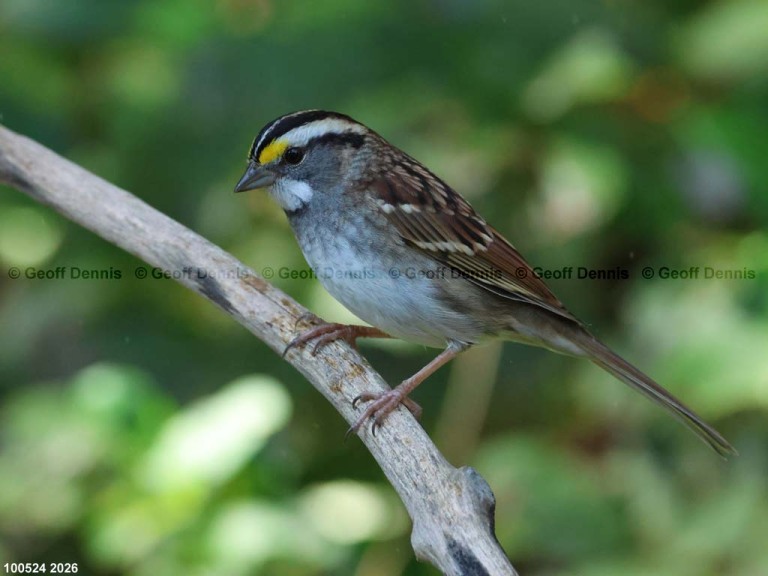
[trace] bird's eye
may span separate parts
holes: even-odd
[[[288,164],[295,165],[300,163],[304,158],[304,151],[300,148],[292,147],[287,149],[284,153],[283,157],[284,161]]]

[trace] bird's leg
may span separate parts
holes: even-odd
[[[350,344],[353,348],[357,348],[356,342],[357,338],[391,338],[391,336],[376,328],[372,327],[356,325],[348,325],[336,323],[324,323],[306,331],[293,339],[286,347],[282,354],[283,358],[292,348],[302,346],[312,340],[317,340],[314,345],[311,352],[313,356],[318,353],[323,347],[337,340],[343,340]]]
[[[451,342],[445,350],[415,374],[393,389],[383,393],[362,393],[353,400],[353,407],[362,402],[371,402],[364,412],[352,425],[347,432],[347,435],[358,432],[360,428],[368,419],[372,419],[372,432],[375,436],[376,429],[381,426],[389,413],[402,403],[417,418],[422,411],[418,404],[407,397],[415,388],[442,366],[451,360],[461,352],[469,348],[469,344],[455,342]]]

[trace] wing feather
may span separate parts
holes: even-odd
[[[379,206],[386,217],[395,227],[405,242],[442,264],[446,265],[464,275],[469,281],[499,296],[525,302],[541,307],[570,320],[575,320],[522,256],[501,234],[483,220],[465,200],[443,182],[420,165],[400,164],[385,177],[370,183],[378,192],[381,199]]]

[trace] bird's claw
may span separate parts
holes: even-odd
[[[322,348],[331,343],[338,340],[342,340],[348,343],[352,348],[357,349],[357,339],[361,337],[366,337],[389,338],[390,336],[375,328],[365,326],[349,325],[337,323],[323,323],[310,329],[294,338],[286,347],[282,354],[283,358],[291,349],[305,344],[312,340],[317,339],[317,341],[310,352],[314,357]],[[318,319],[313,314],[309,313],[313,318]]]
[[[380,393],[363,393],[355,397],[352,401],[353,408],[357,408],[357,405],[362,402],[372,402],[359,417],[355,421],[346,432],[345,439],[349,437],[352,433],[357,433],[365,422],[370,419],[372,421],[371,426],[371,433],[375,437],[377,429],[381,428],[386,417],[400,405],[404,405],[416,418],[420,417],[422,410],[420,406],[401,392],[397,387],[386,392]]]

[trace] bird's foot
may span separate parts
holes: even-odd
[[[348,325],[337,323],[323,323],[310,329],[294,338],[286,347],[282,354],[283,358],[292,348],[303,346],[312,340],[316,340],[310,354],[316,355],[322,348],[331,343],[338,340],[342,340],[350,344],[353,348],[357,349],[357,345],[356,340],[361,337],[372,338],[390,338],[391,336],[376,328],[366,326],[352,325]],[[301,317],[299,321],[307,316],[313,319],[317,319],[315,315],[309,314]]]
[[[417,419],[422,411],[420,406],[407,396],[422,382],[439,368],[469,346],[468,344],[452,343],[442,352],[428,364],[412,376],[393,389],[383,393],[362,393],[353,400],[353,408],[360,402],[371,402],[361,416],[357,418],[347,432],[347,436],[353,433],[357,433],[363,424],[368,420],[372,420],[372,432],[375,436],[376,429],[380,428],[388,415],[402,403]]]
[[[405,407],[418,419],[423,409],[406,395],[413,389],[402,385],[383,393],[364,393],[357,396],[352,403],[355,408],[360,402],[371,402],[360,417],[349,428],[345,436],[358,432],[362,425],[370,419],[372,421],[371,428],[372,434],[376,435],[376,430],[381,427],[387,416],[401,404]],[[408,384],[407,380],[402,384]]]

